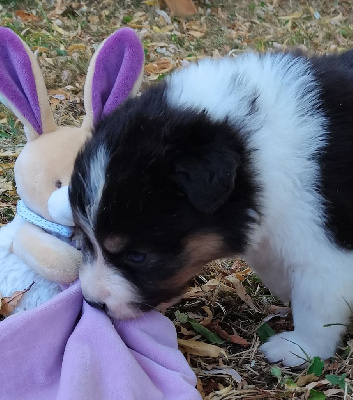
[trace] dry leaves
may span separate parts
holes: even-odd
[[[23,10],[17,10],[16,12],[15,10],[15,15],[19,18],[24,22],[29,22],[38,21],[39,19],[38,17]]]
[[[0,177],[0,194],[4,193],[5,192],[11,191],[13,190],[13,186],[12,183],[7,180],[7,178],[4,178]]]
[[[0,311],[0,315],[4,317],[6,317],[10,315],[14,310],[19,302],[22,298],[24,294],[30,290],[34,283],[34,281],[29,287],[22,291],[18,291],[14,292],[12,296],[8,297],[1,297]]]
[[[301,11],[297,11],[299,12],[296,12],[292,14],[284,16],[279,16],[278,19],[283,20],[287,20],[296,19],[300,18],[303,14],[303,12]]]
[[[225,351],[221,348],[215,345],[209,344],[195,340],[191,339],[188,340],[178,339],[178,342],[182,352],[185,352],[189,354],[206,357],[217,358],[221,356],[227,357]]]
[[[250,344],[247,340],[236,334],[228,334],[220,325],[220,320],[216,320],[207,326],[210,330],[219,335],[222,339],[227,340],[235,344],[242,345],[240,346],[246,347],[250,346]]]
[[[165,0],[166,3],[172,15],[177,16],[187,16],[192,15],[197,13],[197,10],[192,0]]]
[[[83,44],[74,44],[70,46],[69,45],[68,51],[67,49],[69,55],[71,55],[75,52],[84,52],[86,50],[86,46]]]
[[[258,311],[254,304],[254,303],[251,297],[247,294],[245,289],[243,285],[240,280],[239,280],[235,274],[230,274],[224,278],[225,280],[226,281],[230,283],[235,290],[238,295],[249,307],[255,311]]]
[[[8,170],[12,170],[14,168],[14,164],[16,163],[12,162],[10,163],[0,163],[0,175],[1,175],[7,171]]]
[[[145,71],[148,75],[161,74],[165,74],[171,71],[174,67],[173,63],[168,59],[163,58],[155,62],[146,64],[145,67]]]

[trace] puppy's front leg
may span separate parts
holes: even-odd
[[[352,284],[352,279],[346,279],[353,274],[344,274],[342,270],[349,271],[349,264],[346,268],[339,266],[327,265],[326,268],[311,268],[308,264],[304,267],[292,270],[291,278],[292,282],[292,305],[294,324],[294,331],[281,333],[271,337],[267,343],[263,344],[260,348],[270,362],[282,361],[285,366],[297,366],[302,364],[309,358],[316,356],[326,359],[333,356],[341,335],[344,331],[350,315],[350,308],[348,304],[353,302],[350,288]]]

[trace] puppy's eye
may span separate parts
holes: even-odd
[[[57,180],[55,181],[55,185],[57,188],[61,188],[62,184],[63,183],[59,180]]]
[[[127,257],[128,261],[136,263],[140,263],[144,261],[146,258],[146,253],[141,252],[137,251],[130,251],[128,252],[127,253]]]

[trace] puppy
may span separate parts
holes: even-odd
[[[274,294],[284,301],[291,300],[295,327],[293,332],[284,332],[272,337],[261,348],[270,362],[282,361],[287,367],[302,364],[306,356],[327,358],[333,355],[349,318],[353,295],[353,51],[339,55],[311,58],[289,53],[258,54],[248,53],[235,58],[207,59],[176,72],[159,85],[145,92],[141,97],[129,100],[99,124],[77,158],[70,188],[70,195],[75,221],[84,234],[83,254],[84,260],[80,273],[83,293],[88,302],[117,318],[132,318],[149,309],[172,302],[182,294],[191,278],[207,263],[218,258],[242,256]]]

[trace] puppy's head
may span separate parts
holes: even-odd
[[[242,167],[243,147],[234,131],[225,123],[213,123],[205,113],[191,110],[178,110],[170,108],[164,100],[165,87],[161,86],[147,92],[139,98],[130,100],[101,122],[77,158],[70,186],[70,198],[76,223],[84,233],[83,260],[80,276],[84,296],[89,301],[105,306],[109,314],[117,318],[135,317],[142,310],[153,308],[172,301],[182,294],[188,282],[209,261],[241,251],[244,245],[248,202],[244,193],[247,193],[246,172]],[[233,189],[238,179],[241,195],[237,195],[238,191]]]

